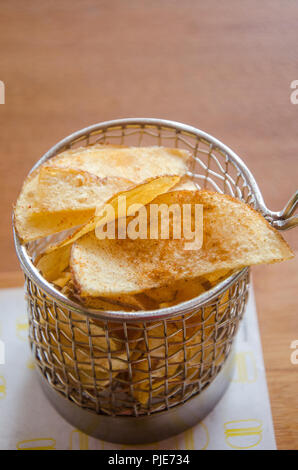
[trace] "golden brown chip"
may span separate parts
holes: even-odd
[[[191,177],[187,175],[183,175],[181,179],[171,190],[172,191],[176,191],[187,190],[194,191],[198,190],[197,186],[196,185]]]
[[[48,327],[45,331],[44,335],[47,339],[47,343],[51,346],[46,350],[51,362],[53,362],[56,368],[60,368],[64,372],[71,378],[73,382],[82,384],[86,387],[94,387],[95,379],[98,387],[104,387],[120,372],[127,370],[127,356],[125,350],[116,351],[111,354],[99,348],[95,345],[92,355],[90,347],[85,347],[77,344],[74,351],[73,343],[66,338],[62,330],[59,334],[59,340],[57,333],[53,327]]]
[[[102,297],[88,297],[80,300],[86,307],[96,309],[103,310],[126,311],[151,310],[159,308],[159,304],[149,297],[144,294],[131,295],[127,294],[123,294],[118,296],[106,298]]]
[[[92,209],[94,210],[102,205],[115,194],[125,190],[134,185],[131,181],[118,177],[109,177],[101,178],[85,171],[72,168],[58,168],[50,166],[45,166],[40,169],[38,187],[38,210],[35,212],[51,212],[49,213],[64,211],[88,211],[89,218],[92,214]]]
[[[119,339],[116,334],[108,336],[104,328],[101,324],[76,313],[70,313],[62,307],[56,307],[56,310],[49,310],[46,317],[40,317],[40,325],[43,332],[42,334],[50,361],[54,362],[55,366],[62,369],[76,382],[81,382],[85,386],[89,386],[94,387],[94,378],[98,381],[98,385],[102,387],[106,386],[109,382],[111,377],[115,377],[118,373],[127,369],[127,356],[123,340],[116,329]]]
[[[93,206],[96,193],[96,183],[95,178],[99,177],[101,181],[107,177],[108,181],[124,180],[139,184],[148,179],[164,175],[184,175],[187,170],[187,163],[190,155],[188,151],[177,149],[169,149],[161,147],[129,147],[97,144],[93,146],[68,150],[49,160],[43,165],[28,176],[24,183],[15,207],[15,223],[17,231],[21,239],[26,242],[87,223],[93,213]],[[107,187],[101,183],[102,187],[98,190],[102,199]],[[108,195],[105,200],[117,192],[128,188],[121,186]],[[92,203],[92,207],[88,207],[88,198]],[[45,217],[43,209],[50,213]],[[81,181],[83,186],[75,187]],[[40,198],[38,189],[40,184]],[[51,190],[47,190],[48,183]],[[73,206],[69,205],[73,200]],[[53,168],[52,173],[49,167]],[[76,213],[71,212],[75,209]]]
[[[133,184],[126,179],[117,177],[101,178],[86,172],[77,169],[42,166],[39,171],[31,177],[25,183],[16,205],[15,211],[16,227],[21,238],[27,242],[75,227],[85,223],[95,214],[96,208],[102,204],[118,192],[128,189]]]
[[[68,284],[72,277],[70,272],[63,272],[60,277],[52,281],[56,286],[62,289]]]
[[[52,282],[62,277],[63,277],[62,273],[69,265],[71,246],[66,246],[60,248],[52,253],[46,254],[41,254],[36,263],[36,267],[47,281]]]
[[[165,401],[165,396],[169,399],[186,385],[196,385],[199,377],[211,374],[212,367],[221,365],[225,359],[227,327],[216,341],[217,345],[214,350],[215,337],[214,339],[216,318],[222,316],[222,324],[225,324],[224,317],[228,293],[221,298],[216,311],[214,306],[206,307],[203,317],[201,309],[188,320],[177,318],[175,324],[170,323],[166,327],[160,324],[147,325],[147,339],[139,346],[147,352],[133,364],[133,372],[134,396],[137,401],[145,406],[150,402],[152,404]]]
[[[76,241],[71,251],[71,263],[75,284],[81,296],[112,296],[124,293],[136,293],[181,279],[190,279],[201,276],[205,276],[215,271],[239,269],[245,266],[263,263],[272,263],[293,257],[291,250],[276,230],[258,213],[244,203],[228,196],[204,190],[199,191],[174,191],[157,197],[152,203],[157,204],[165,203],[182,205],[188,203],[193,207],[197,204],[203,205],[204,216],[203,227],[203,248],[189,251],[185,249],[186,242],[185,238],[177,239],[115,239],[98,240],[93,232]]]
[[[136,400],[142,404],[146,404],[150,398],[153,398],[160,393],[160,387],[167,381],[168,385],[175,377],[177,370],[183,361],[182,333],[175,323],[168,323],[165,325],[160,322],[147,325],[147,334],[143,341],[138,344],[138,348],[146,354],[133,364],[133,372],[132,379],[134,386],[134,396]],[[166,342],[165,336],[168,338]]]
[[[160,308],[169,307],[191,299],[200,295],[213,287],[227,277],[233,273],[229,270],[219,270],[221,271],[216,271],[205,276],[201,276],[191,279],[183,279],[176,281],[167,287],[156,288],[145,291],[148,296],[153,295],[156,299],[160,298]],[[168,298],[166,298],[166,293],[168,293]]]
[[[148,147],[134,147],[114,148],[110,146],[104,147],[97,145],[84,148],[80,148],[66,151],[49,160],[48,164],[57,167],[68,167],[80,169],[101,177],[110,176],[120,176],[133,182],[139,184],[148,179],[165,175],[184,175],[187,171],[187,167],[190,154],[187,150],[166,148],[158,146]]]
[[[89,211],[83,210],[77,210],[75,214],[68,211],[61,211],[58,213],[40,213],[38,193],[39,169],[28,176],[24,183],[14,209],[15,223],[17,233],[24,242],[32,241],[42,237],[45,237],[54,233],[63,231],[67,229],[81,225],[87,222],[95,211],[93,209]]]
[[[178,176],[164,176],[155,178],[149,180],[126,191],[120,192],[108,200],[101,210],[97,211],[97,215],[91,218],[87,224],[80,228],[71,235],[61,242],[49,246],[46,251],[50,252],[72,243],[84,235],[92,231],[99,226],[108,224],[119,218],[129,216],[131,215],[131,210],[136,204],[141,205],[145,205],[150,202],[158,195],[166,192],[179,181],[180,177]]]
[[[201,277],[191,279],[182,279],[174,282],[166,286],[154,288],[144,291],[148,297],[151,297],[155,300],[161,304],[161,307],[174,305],[181,302],[188,300],[199,295],[207,290],[203,283],[203,278]]]

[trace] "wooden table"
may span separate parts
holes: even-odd
[[[298,106],[290,103],[291,82],[298,79],[297,64],[298,51],[297,34],[298,3],[288,0],[232,0],[228,2],[188,0],[153,0],[149,2],[142,0],[101,0],[42,2],[35,0],[11,0],[1,5],[0,30],[0,79],[6,84],[6,104],[0,106],[0,183],[2,191],[2,202],[0,208],[0,287],[20,285],[22,279],[14,251],[10,228],[11,208],[26,174],[34,162],[55,142],[75,130],[95,122],[121,117],[136,116],[158,117],[186,122],[213,134],[235,150],[245,161],[256,177],[268,206],[275,210],[280,210],[297,187],[297,161],[298,153],[297,130]],[[279,449],[298,449],[298,395],[296,391],[298,366],[290,363],[290,343],[298,337],[297,303],[295,294],[298,281],[297,260],[267,267],[259,267],[254,270],[255,289],[277,442]],[[298,251],[297,234],[293,231],[284,234],[294,250]]]

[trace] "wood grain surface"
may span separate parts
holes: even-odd
[[[280,210],[297,188],[298,164],[298,141],[297,136],[298,106],[291,103],[291,82],[298,79],[298,52],[297,29],[298,3],[292,0],[235,0],[223,1],[175,0],[101,0],[69,1],[11,0],[0,4],[0,78],[6,85],[6,103],[0,106],[0,185],[2,192],[0,211],[0,287],[19,285],[22,279],[14,251],[11,232],[11,209],[26,174],[35,161],[53,144],[73,131],[99,121],[123,117],[159,117],[185,122],[207,131],[227,144],[242,157],[257,179],[266,202],[271,209]],[[279,448],[298,449],[298,366],[290,363],[290,342],[298,338],[297,299],[297,260],[282,264],[254,269],[254,280],[277,443]],[[298,250],[297,231],[293,230],[284,234],[294,250]]]

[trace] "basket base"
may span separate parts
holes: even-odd
[[[226,390],[230,382],[232,374],[232,354],[230,354],[222,369],[212,383],[200,393],[191,398],[182,404],[165,411],[159,412],[150,416],[132,417],[119,416],[115,417],[100,415],[80,407],[53,389],[41,374],[38,374],[43,391],[56,410],[72,425],[83,432],[93,437],[110,442],[124,444],[141,444],[150,443],[163,440],[180,433],[193,426],[203,419],[214,407],[221,398]]]

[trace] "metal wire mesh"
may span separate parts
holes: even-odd
[[[145,317],[140,313],[139,318],[123,314],[121,319],[105,316],[103,311],[91,316],[79,305],[75,308],[65,302],[61,303],[53,288],[51,294],[26,270],[26,291],[29,319],[29,338],[38,369],[53,388],[80,406],[101,414],[117,416],[133,416],[150,415],[181,404],[207,387],[217,375],[230,352],[233,341],[247,301],[249,281],[249,270],[245,269],[222,290],[205,301],[184,310],[178,305],[174,307],[171,315],[163,316],[163,310]],[[207,139],[191,132],[162,124],[148,124],[144,122],[101,126],[69,141],[45,158],[51,157],[67,149],[97,143],[113,143],[129,145],[159,145],[185,148],[191,151],[192,159],[189,172],[198,188],[207,188],[234,196],[255,207],[254,193],[242,170],[226,151]],[[33,253],[39,247],[36,243],[28,247]]]

